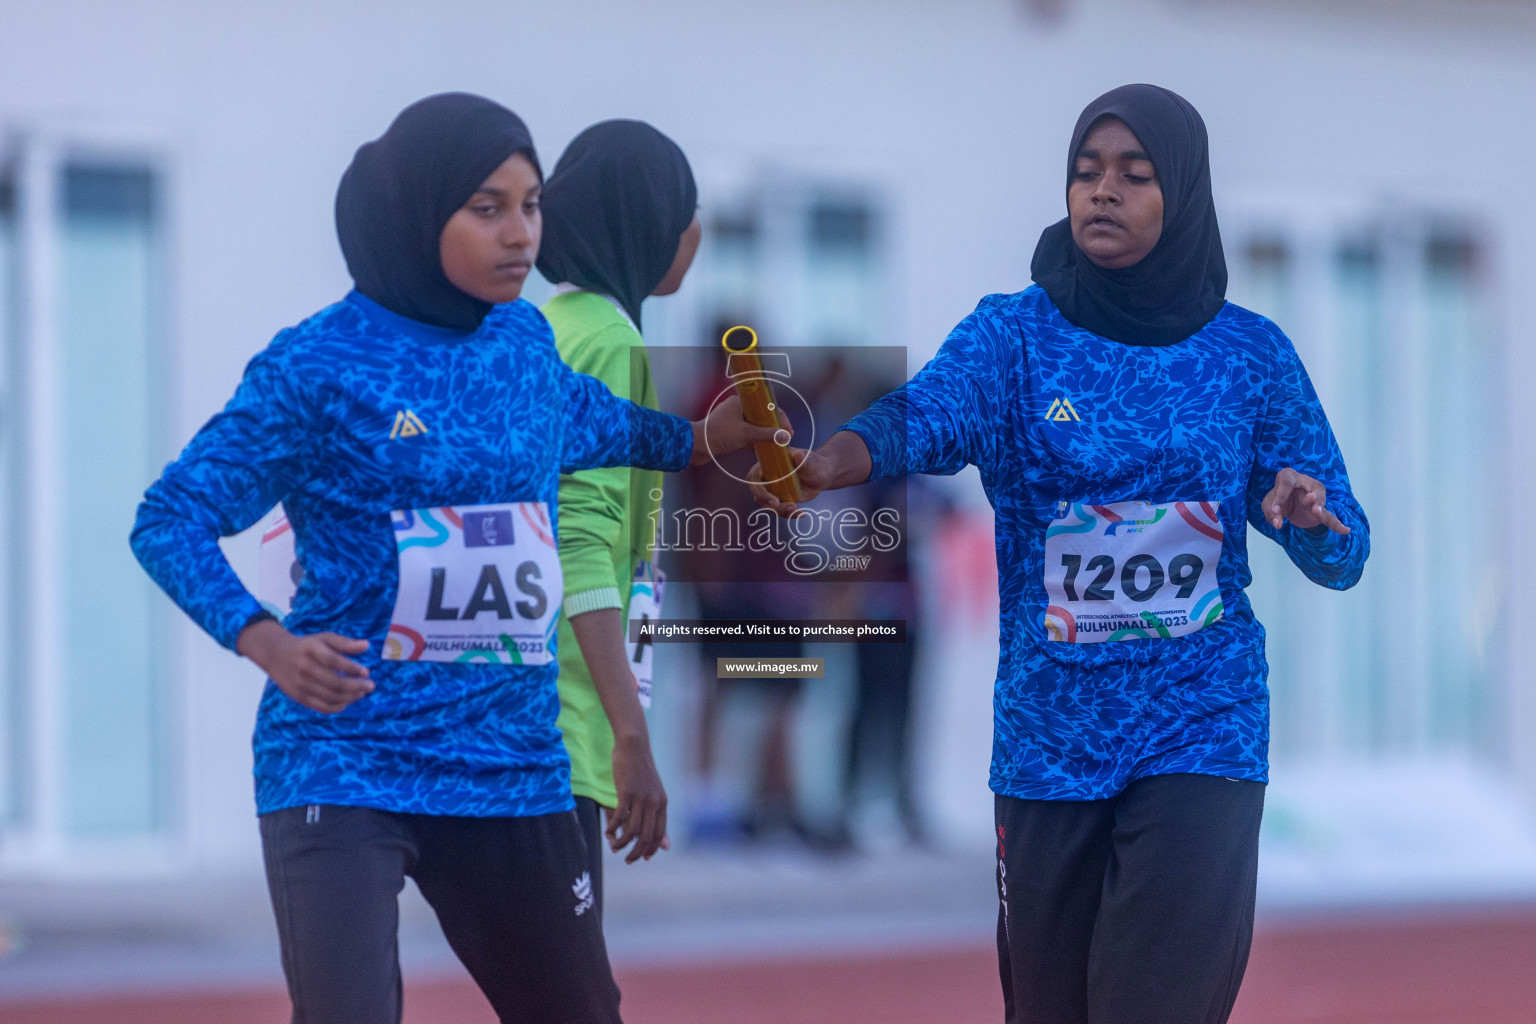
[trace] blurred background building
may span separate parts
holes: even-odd
[[[646,306],[651,344],[703,344],[723,320],[749,319],[772,345],[904,346],[916,370],[984,293],[1022,290],[1039,230],[1063,214],[1065,145],[1080,107],[1115,84],[1155,81],[1190,98],[1207,121],[1233,300],[1271,316],[1294,338],[1331,417],[1373,528],[1373,555],[1360,587],[1340,595],[1309,585],[1269,543],[1254,537],[1254,602],[1270,633],[1274,777],[1266,815],[1261,900],[1273,908],[1536,895],[1536,590],[1536,544],[1522,532],[1536,437],[1526,418],[1536,372],[1536,193],[1525,181],[1536,159],[1536,5],[1520,0],[1041,0],[583,3],[114,3],[0,1],[0,873],[0,917],[116,903],[125,921],[144,908],[121,893],[199,879],[260,888],[248,745],[261,679],[181,617],[134,564],[125,540],[140,491],[232,390],[245,362],[277,331],[340,297],[349,286],[331,222],[334,187],[353,150],[419,96],[459,88],[495,97],[528,120],[547,168],[581,127],[612,116],[645,118],[678,140],[695,165],[706,232],[697,267],[678,296]],[[953,899],[984,923],[992,805],[986,785],[997,618],[989,513],[973,470],[936,484],[915,514],[912,556],[920,622],[905,751],[925,852],[910,870],[871,860],[829,867],[841,881],[966,874]],[[692,650],[673,644],[659,650],[653,728],[674,803],[675,862],[614,880],[641,922],[694,898],[699,915],[740,911],[738,859],[762,854],[687,841],[719,788],[699,765],[711,683]],[[826,649],[830,669],[769,712],[778,716],[780,793],[808,819],[848,824],[855,850],[905,850],[901,800],[889,783],[840,804],[858,671],[851,649]],[[257,543],[248,535],[226,545],[238,569],[252,577]],[[698,595],[677,587],[669,615],[697,607]],[[782,890],[817,884],[796,868]]]

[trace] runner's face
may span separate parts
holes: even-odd
[[[532,164],[521,154],[513,154],[492,173],[468,201],[449,219],[440,236],[440,257],[445,275],[453,285],[475,298],[494,304],[516,301],[537,257],[542,228],[539,200],[542,185]]]
[[[1153,249],[1161,235],[1164,202],[1154,166],[1138,139],[1125,123],[1117,118],[1104,118],[1093,127],[1076,156],[1073,175],[1068,192],[1069,216],[1073,238],[1078,248],[1095,264],[1106,269],[1126,268],[1140,261]]]
[[[654,296],[665,296],[674,294],[680,287],[684,277],[689,269],[699,246],[701,237],[701,221],[696,213],[692,220],[680,237],[679,244],[674,260],[664,278],[651,293]]]

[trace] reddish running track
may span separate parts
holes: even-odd
[[[1232,1024],[1531,1024],[1536,1015],[1536,910],[1347,924],[1269,927],[1257,936],[1251,964]],[[829,957],[619,972],[628,1024],[858,1024],[866,1021],[887,1024],[994,1024],[1002,1019],[993,954],[984,948],[857,958]],[[0,1007],[3,1024],[285,1024],[287,1000],[277,991],[145,997]],[[406,1024],[496,1024],[488,1007],[467,980],[407,985]]]

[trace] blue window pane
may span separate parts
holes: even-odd
[[[813,248],[852,250],[857,253],[866,249],[872,242],[874,218],[870,209],[862,204],[824,200],[812,204],[810,211],[810,242]]]
[[[65,729],[65,826],[78,837],[120,837],[151,833],[160,821],[155,623],[156,596],[129,552],[125,537],[146,481],[154,476],[152,387],[159,323],[154,189],[151,174],[142,168],[78,166],[65,169],[62,192],[60,358],[65,395],[61,433],[64,459]]]
[[[1348,463],[1354,490],[1371,519],[1372,561],[1358,587],[1344,595],[1319,590],[1298,576],[1276,546],[1249,538],[1255,581],[1248,592],[1266,629],[1273,713],[1272,754],[1277,760],[1297,756],[1485,752],[1498,732],[1491,664],[1503,582],[1494,547],[1497,534],[1468,519],[1467,509],[1497,491],[1490,454],[1498,420],[1497,336],[1486,321],[1485,251],[1465,225],[1420,222],[1422,240],[1369,223],[1300,259],[1281,244],[1260,241],[1234,248],[1240,272],[1233,299],[1276,318],[1307,355]]]
[[[150,225],[153,215],[153,177],[148,170],[103,167],[75,166],[65,169],[62,197],[67,218],[106,219]]]

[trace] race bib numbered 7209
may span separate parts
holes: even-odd
[[[547,502],[528,502],[394,511],[392,515],[398,560],[399,590],[383,654],[386,660],[542,665],[554,660],[554,633],[563,595],[563,579]]]
[[[1049,599],[1043,622],[1047,638],[1057,642],[1086,643],[1188,635],[1221,619],[1223,608],[1217,573],[1224,535],[1215,503],[1203,501],[1153,504],[1139,500],[1096,505],[1061,503],[1056,521],[1047,526],[1045,545],[1045,584]]]

